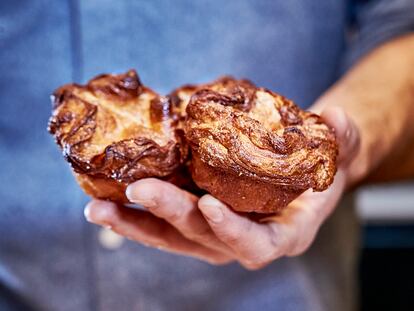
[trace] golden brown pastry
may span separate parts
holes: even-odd
[[[224,77],[208,84],[183,86],[165,97],[159,95],[142,85],[135,71],[131,70],[124,74],[98,76],[85,85],[69,84],[57,89],[53,96],[53,113],[49,123],[49,132],[53,134],[65,157],[72,167],[79,183],[86,193],[97,198],[127,203],[124,192],[129,183],[145,177],[158,177],[197,193],[188,172],[191,159],[191,174],[196,184],[230,206],[236,211],[266,213],[277,212],[308,188],[318,191],[325,190],[333,181],[337,151],[334,133],[317,115],[300,110],[294,103],[279,95],[263,88],[258,88],[249,81]],[[192,158],[188,155],[188,144],[191,148]]]
[[[188,148],[184,142],[183,134],[176,130],[177,117],[173,116],[170,102],[167,97],[161,97],[148,88],[142,85],[135,71],[131,70],[124,74],[116,75],[101,75],[89,81],[86,85],[68,84],[57,89],[52,97],[53,103],[53,114],[49,122],[49,132],[55,136],[57,144],[61,147],[64,156],[71,165],[81,186],[87,194],[97,198],[123,202],[127,202],[124,192],[127,185],[132,182],[145,177],[156,177],[180,183],[183,179],[175,174],[178,170],[182,171],[181,165],[186,161]]]
[[[308,188],[313,188],[314,191],[323,191],[332,183],[336,168],[337,146],[334,133],[317,115],[300,110],[293,102],[271,91],[261,88],[257,88],[250,82],[243,80],[235,80],[228,77],[217,81],[219,85],[208,85],[192,95],[186,108],[188,116],[185,125],[185,134],[192,151],[192,176],[196,184],[230,206],[236,211],[247,212],[270,213],[279,211]]]
[[[246,80],[236,80],[230,76],[224,76],[212,82],[204,84],[190,84],[184,85],[178,88],[171,92],[168,96],[171,102],[173,111],[175,116],[179,117],[180,120],[185,121],[187,114],[186,109],[192,95],[197,92],[205,89],[212,90],[218,92],[228,92],[233,89],[234,96],[237,96],[237,90],[233,88],[239,88],[244,86],[244,90],[249,91],[250,89],[252,93],[247,96],[253,96],[254,89],[254,85],[250,81]],[[244,94],[240,94],[239,96],[244,96]]]

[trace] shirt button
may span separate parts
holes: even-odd
[[[115,250],[121,247],[124,241],[124,237],[120,235],[109,229],[103,228],[101,228],[98,233],[98,239],[102,247],[103,247],[110,250]]]

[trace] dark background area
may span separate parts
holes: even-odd
[[[401,310],[414,310],[414,225],[366,225],[363,230],[364,240],[360,263],[360,288],[361,310],[365,311],[378,310],[400,311]]]

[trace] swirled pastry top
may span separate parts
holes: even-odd
[[[242,176],[278,185],[301,189],[313,188],[316,192],[324,190],[332,183],[336,168],[337,146],[334,133],[322,120],[318,115],[300,110],[293,102],[275,93],[263,88],[257,88],[250,82],[237,80],[227,77],[225,85],[207,87],[198,91],[192,95],[186,108],[188,116],[185,125],[186,137],[193,151],[195,156],[199,156],[202,161],[212,167],[236,176]]]
[[[115,179],[121,182],[129,182],[142,178],[151,176],[162,177],[171,174],[185,159],[187,155],[187,148],[183,141],[183,137],[175,131],[175,123],[170,101],[165,97],[161,97],[148,88],[142,85],[135,71],[131,70],[124,74],[116,75],[102,75],[94,78],[85,85],[69,84],[63,86],[56,90],[52,97],[54,111],[49,122],[49,132],[54,135],[58,144],[62,149],[65,158],[69,161],[76,172],[99,177]]]
[[[229,100],[238,101],[246,101],[236,106],[240,109],[243,110],[247,108],[255,90],[254,86],[249,80],[236,80],[229,76],[224,76],[210,83],[202,84],[188,84],[174,90],[168,96],[172,104],[172,108],[176,115],[180,117],[181,120],[185,120],[187,115],[186,108],[190,100],[192,95],[201,90],[210,90],[225,94],[230,94],[231,92],[233,98]]]

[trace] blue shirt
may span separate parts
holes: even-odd
[[[279,260],[259,271],[249,272],[234,264],[223,267],[214,267],[194,259],[168,254],[125,240],[117,250],[105,248],[99,241],[104,232],[83,220],[83,208],[88,199],[81,191],[53,141],[45,130],[50,111],[49,94],[59,85],[73,81],[84,82],[96,74],[137,69],[143,82],[163,94],[182,84],[205,82],[225,73],[251,79],[258,85],[267,87],[290,97],[303,107],[307,107],[338,78],[344,69],[378,44],[413,29],[413,0],[347,2],[343,0],[193,1],[187,0],[131,1],[78,1],[17,0],[0,2],[0,88],[1,94],[0,117],[0,198],[0,310],[336,310],[349,309],[352,304],[352,270],[354,266],[355,242],[351,209],[340,208],[323,228],[315,245],[306,256]]]

